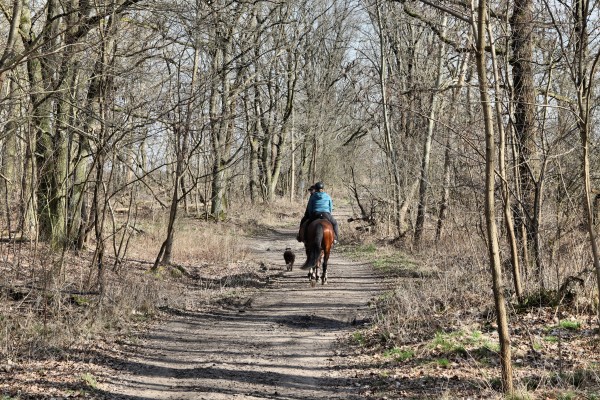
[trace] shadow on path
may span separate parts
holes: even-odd
[[[219,311],[164,310],[171,314],[168,322],[147,335],[142,344],[131,349],[131,356],[127,361],[113,360],[119,367],[119,374],[107,378],[108,382],[100,385],[98,395],[113,399],[229,399],[234,398],[255,399],[361,399],[357,388],[336,361],[345,355],[336,353],[336,339],[352,331],[357,326],[368,322],[370,316],[369,301],[381,291],[381,283],[373,275],[370,266],[346,261],[336,256],[335,250],[330,258],[329,285],[311,287],[303,270],[283,272],[270,281],[250,303],[236,309]],[[271,265],[283,265],[281,249],[292,246],[297,255],[296,264],[303,262],[302,245],[295,240],[295,232],[292,228],[264,230],[260,237],[249,239],[248,245],[255,256]]]

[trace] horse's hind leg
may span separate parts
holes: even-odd
[[[329,255],[328,253],[325,253],[323,259],[322,269],[322,273],[321,280],[323,285],[325,285],[327,282],[327,267]]]
[[[319,277],[318,273],[318,269],[321,268],[323,275],[323,268],[324,252],[322,249],[316,265],[316,273],[315,278],[318,282]]]
[[[308,277],[311,285],[313,288],[316,284],[318,280],[317,269],[316,267],[312,268],[311,268],[308,274]]]

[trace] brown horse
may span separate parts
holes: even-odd
[[[322,267],[321,281],[324,285],[327,281],[327,265],[330,253],[335,237],[332,224],[327,219],[318,219],[311,222],[308,226],[305,233],[304,238],[307,259],[301,269],[309,269],[308,276],[312,283],[318,281],[318,267]]]

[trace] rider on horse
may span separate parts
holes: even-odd
[[[337,244],[338,240],[338,226],[337,222],[333,217],[331,213],[333,209],[333,203],[331,198],[328,194],[324,192],[324,184],[321,182],[317,182],[314,186],[315,191],[311,193],[305,213],[301,221],[299,233],[297,237],[298,241],[303,241],[303,234],[306,226],[315,219],[322,218],[326,219],[331,222],[335,233],[335,239],[334,244]]]

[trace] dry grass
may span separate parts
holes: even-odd
[[[225,263],[244,260],[246,255],[240,239],[243,234],[242,230],[228,224],[218,224],[190,218],[179,218],[174,235],[173,262],[188,265],[196,265],[204,263]],[[141,223],[144,234],[137,234],[131,241],[127,258],[153,261],[156,256],[165,237],[164,227],[167,223],[146,224]]]
[[[499,384],[498,342],[490,275],[484,243],[471,235],[457,234],[440,243],[427,243],[421,252],[410,256],[384,242],[369,239],[367,244],[356,248],[356,257],[370,259],[377,270],[391,280],[390,289],[375,302],[376,318],[372,327],[355,333],[351,340],[358,346],[360,355],[357,363],[362,366],[368,389],[363,393],[370,398],[393,397],[412,398],[503,398]],[[516,383],[522,390],[516,398],[589,399],[600,397],[600,368],[595,301],[596,283],[591,274],[581,274],[590,261],[583,241],[570,239],[579,245],[561,246],[560,264],[545,271],[544,280],[548,297],[541,299],[530,289],[530,305],[520,309],[513,295],[509,271],[505,271],[506,288],[509,304],[511,334]],[[567,276],[582,276],[585,282],[583,287],[576,287],[576,301],[566,304],[566,300],[552,296]],[[538,288],[537,282],[527,281],[528,288]],[[547,298],[557,300],[550,305]],[[374,373],[378,378],[372,382]]]
[[[60,358],[75,351],[80,353],[110,337],[122,336],[153,320],[163,307],[193,310],[242,302],[261,280],[242,239],[276,227],[297,227],[306,204],[290,204],[288,199],[279,199],[269,206],[243,204],[229,212],[227,220],[218,224],[195,218],[180,218],[176,228],[173,262],[186,268],[193,278],[182,276],[176,269],[162,268],[155,275],[147,272],[165,236],[166,217],[164,213],[149,212],[135,224],[139,230],[131,238],[125,263],[112,271],[113,258],[107,254],[106,287],[102,296],[88,290],[89,277],[94,277],[90,253],[66,253],[63,272],[58,278],[47,280],[48,271],[58,264],[60,256],[44,248],[1,244],[0,252],[0,369],[8,360],[24,363],[28,359]],[[385,226],[370,235],[355,229],[360,223],[347,223],[338,217],[343,245],[338,250],[346,256],[371,261],[380,275],[388,276],[392,287],[374,303],[376,317],[372,327],[354,333],[352,340],[359,348],[358,365],[365,377],[365,397],[444,398],[500,398],[493,298],[484,244],[477,235],[457,232],[440,243],[426,243],[420,253],[407,254],[385,240]],[[568,305],[549,305],[535,296],[527,309],[510,308],[511,327],[517,382],[523,393],[520,398],[588,398],[599,392],[600,341],[595,333],[596,283],[591,274],[583,274],[585,285],[577,290],[577,301]],[[548,294],[556,290],[567,276],[578,275],[590,264],[585,239],[574,232],[557,243],[544,278]],[[505,285],[512,305],[516,304],[508,277]],[[538,284],[529,280],[526,285],[530,294]],[[577,397],[567,397],[569,390]]]
[[[289,204],[289,199],[278,199],[271,206],[243,204],[229,212],[229,219],[219,224],[196,218],[180,217],[177,221],[172,259],[173,263],[184,267],[193,274],[195,296],[187,296],[191,281],[174,269],[162,268],[155,275],[148,272],[164,239],[167,219],[166,212],[153,210],[142,213],[130,234],[127,255],[115,270],[112,237],[107,227],[104,293],[100,295],[92,284],[96,278],[96,269],[91,264],[93,252],[57,254],[42,245],[0,244],[0,358],[7,360],[37,357],[41,354],[57,354],[81,343],[106,334],[127,331],[140,322],[152,320],[161,306],[199,309],[230,295],[231,291],[240,291],[245,284],[256,286],[256,267],[248,257],[248,249],[243,245],[244,236],[284,223],[293,226],[300,220],[303,204]],[[124,217],[118,215],[115,221],[119,227]],[[62,265],[61,273],[56,273],[58,265]]]
[[[252,229],[253,225],[269,227],[290,227],[298,225],[303,215],[306,205],[304,201],[291,202],[289,198],[282,198],[278,197],[271,203],[267,205],[262,203],[254,205],[248,204],[242,204],[231,211],[232,218],[247,229]]]
[[[257,263],[252,260],[244,243],[245,237],[283,223],[294,226],[301,217],[302,204],[291,205],[285,200],[278,200],[271,207],[246,205],[230,210],[227,221],[216,223],[192,217],[179,217],[176,226],[172,262],[189,272],[189,276],[183,275],[177,268],[163,267],[153,274],[149,270],[165,237],[166,212],[149,209],[140,214],[134,229],[128,230],[128,250],[121,263],[115,266],[113,238],[118,245],[122,233],[123,215],[116,215],[117,234],[113,235],[112,226],[107,227],[104,288],[101,295],[95,286],[96,268],[92,263],[92,251],[57,253],[51,251],[42,244],[34,245],[0,243],[0,371],[12,371],[10,375],[0,375],[0,394],[14,395],[18,393],[47,393],[48,388],[65,387],[55,392],[57,396],[89,390],[89,379],[80,379],[76,367],[94,376],[93,368],[86,360],[112,356],[118,347],[114,342],[124,340],[139,329],[145,329],[162,314],[162,310],[197,310],[209,307],[228,307],[247,300],[265,281]],[[32,385],[39,380],[35,371],[48,371],[48,367],[56,372],[46,386]],[[82,360],[76,366],[70,360]]]
[[[5,269],[0,302],[0,340],[3,358],[13,360],[24,357],[35,357],[41,354],[58,354],[81,342],[110,332],[118,327],[123,328],[128,322],[150,317],[154,314],[159,293],[157,280],[149,275],[137,273],[126,269],[117,274],[109,270],[106,274],[105,291],[101,297],[98,292],[87,290],[84,284],[90,271],[84,259],[69,257],[64,266],[63,280],[52,283],[46,278],[48,271],[43,269],[43,264],[37,262],[33,259],[25,277],[21,276],[16,269]]]

